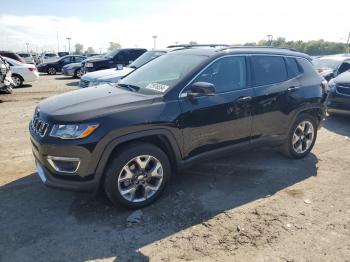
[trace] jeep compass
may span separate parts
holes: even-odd
[[[278,146],[286,156],[296,159],[303,158],[312,150],[317,136],[317,131],[325,116],[325,106],[327,98],[327,83],[314,69],[309,56],[287,49],[260,47],[226,47],[222,48],[184,48],[164,55],[140,67],[117,83],[73,91],[43,100],[35,110],[33,118],[29,126],[37,170],[43,183],[51,187],[72,190],[104,190],[111,201],[132,208],[137,208],[150,204],[160,196],[175,171],[201,160],[227,155],[233,151],[237,152],[259,146]]]

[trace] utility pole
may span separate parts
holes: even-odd
[[[27,49],[27,53],[29,53],[29,43],[26,43]]]
[[[267,36],[270,47],[272,45],[273,35],[270,34],[268,35]]]
[[[152,36],[154,44],[154,48],[152,49],[156,49],[156,42],[157,36],[155,35],[153,36]]]
[[[347,40],[347,44],[348,50],[346,51],[350,52],[350,32],[349,32]]]
[[[68,51],[70,55],[70,40],[73,38],[70,37],[65,38],[68,40]]]
[[[57,35],[56,33],[57,39],[57,52],[61,51],[60,50],[59,43],[59,36],[58,31],[56,31]]]

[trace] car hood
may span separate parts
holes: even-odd
[[[350,71],[346,71],[348,72],[345,72],[339,75],[335,78],[334,77],[334,82],[338,84],[350,84]]]
[[[59,122],[64,123],[85,121],[109,114],[115,112],[126,110],[130,108],[134,108],[146,103],[151,103],[156,96],[145,95],[135,92],[125,90],[106,84],[100,86],[97,88],[94,87],[73,91],[63,94],[51,97],[44,100],[39,104],[40,112],[43,118],[50,122]]]
[[[82,79],[85,80],[92,82],[95,81],[109,81],[113,82],[113,80],[118,79],[133,71],[136,69],[126,67],[121,70],[118,70],[114,68],[113,69],[109,69],[101,70],[89,73],[86,74],[82,76]]]

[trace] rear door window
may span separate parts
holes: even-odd
[[[278,83],[282,82],[287,80],[287,72],[286,67],[283,56],[261,56],[255,55],[257,56],[252,56],[251,62],[252,60],[253,82],[254,86],[260,86]]]

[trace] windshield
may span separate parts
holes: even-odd
[[[47,53],[49,54],[45,54],[46,57],[56,57],[56,54],[51,54]]]
[[[129,86],[134,88],[136,87],[139,92],[146,94],[151,94],[164,93],[173,87],[182,80],[185,75],[186,75],[208,58],[205,56],[177,54],[167,54],[151,61],[138,69],[121,80],[117,85],[124,86]]]
[[[341,61],[340,60],[332,59],[314,59],[313,62],[314,66],[316,69],[325,68],[329,68],[335,70],[338,68],[341,63]]]
[[[119,49],[115,49],[111,51],[106,54],[105,53],[105,57],[109,57],[112,58],[121,50]]]
[[[25,58],[31,56],[28,54],[20,53],[22,54],[18,54],[22,57]]]
[[[140,67],[150,61],[157,57],[158,57],[166,53],[165,51],[148,51],[142,55],[138,58],[132,63],[128,66],[132,68],[136,68]]]

